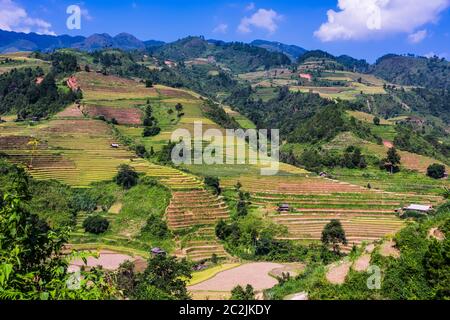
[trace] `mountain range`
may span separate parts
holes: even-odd
[[[33,51],[37,50],[46,52],[62,48],[72,48],[87,51],[93,51],[108,48],[115,48],[125,50],[142,50],[149,47],[160,46],[165,42],[155,40],[145,41],[141,41],[131,34],[125,33],[121,33],[113,37],[106,33],[100,34],[95,34],[88,37],[63,35],[59,36],[41,35],[34,33],[23,33],[6,31],[0,30],[0,53],[8,53],[20,51]]]

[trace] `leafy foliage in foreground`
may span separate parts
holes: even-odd
[[[28,198],[27,194],[19,190],[27,190],[27,176],[20,176],[16,194],[5,193],[0,201],[0,299],[13,300],[26,300],[109,299],[114,297],[115,291],[109,278],[104,275],[100,270],[82,271],[77,284],[68,272],[69,260],[78,256],[73,253],[68,255],[63,253],[64,246],[68,240],[68,230],[52,230],[42,219],[26,210],[23,205],[24,200]],[[72,289],[69,284],[78,285]]]

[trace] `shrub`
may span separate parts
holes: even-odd
[[[119,167],[119,171],[116,177],[115,178],[115,182],[119,185],[123,187],[125,189],[129,189],[136,185],[138,182],[138,174],[133,168],[128,165],[123,164]]]
[[[139,157],[144,158],[147,156],[147,151],[144,145],[136,145],[135,150],[136,153]]]
[[[430,165],[427,169],[427,175],[432,178],[437,179],[442,179],[445,175],[445,173],[446,169],[444,165],[438,164],[437,163]]]
[[[205,182],[206,186],[212,188],[217,195],[221,194],[220,181],[218,177],[214,177],[208,176],[209,177],[205,177]]]
[[[333,247],[333,251],[335,252],[339,252],[339,244],[343,244],[346,245],[347,243],[345,232],[340,221],[338,220],[333,220],[325,226],[323,231],[321,239],[322,243],[326,246],[330,245]]]
[[[255,296],[254,289],[251,285],[247,285],[245,289],[242,286],[238,285],[238,286],[234,288],[231,292],[231,299],[229,300],[234,300],[249,301],[256,300]]]
[[[83,227],[85,230],[87,232],[95,234],[100,234],[104,233],[108,230],[109,226],[109,221],[105,218],[98,215],[94,215],[85,219],[83,223]]]
[[[143,133],[143,137],[150,137],[158,135],[161,131],[161,128],[154,126],[147,126],[146,128],[145,126]]]
[[[148,233],[150,235],[159,239],[166,239],[170,236],[170,232],[166,222],[161,219],[161,218],[154,215],[150,215],[147,221],[147,222],[146,226],[142,229],[142,232]]]

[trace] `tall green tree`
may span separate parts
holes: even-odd
[[[340,249],[339,247],[342,243],[342,245],[347,245],[347,241],[346,237],[345,232],[340,221],[338,220],[333,220],[325,226],[322,235],[321,239],[322,243],[326,246],[331,246],[334,252],[339,253]]]
[[[119,170],[118,173],[115,178],[116,183],[121,186],[125,189],[129,189],[136,185],[138,183],[139,177],[138,173],[131,167],[129,165],[123,164],[119,166]]]

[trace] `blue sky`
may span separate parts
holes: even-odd
[[[0,0],[0,28],[18,31],[78,35],[88,36],[94,33],[107,33],[114,35],[123,32],[131,33],[143,40],[153,39],[167,41],[173,41],[189,35],[203,35],[207,38],[248,42],[255,39],[264,39],[299,45],[307,49],[323,49],[335,54],[349,54],[358,58],[365,58],[372,62],[385,53],[413,53],[421,55],[436,54],[450,58],[450,0],[303,0],[263,0],[259,1],[219,0],[204,1],[200,0],[120,0],[86,0],[82,2],[62,0]],[[66,10],[68,5],[79,5],[82,10],[82,19],[81,30],[68,30],[66,26],[67,15]]]

